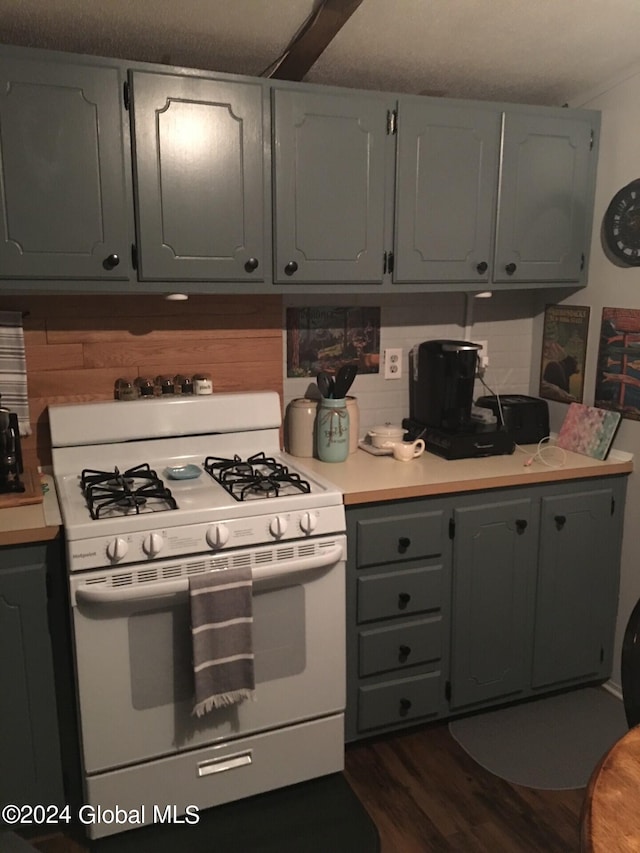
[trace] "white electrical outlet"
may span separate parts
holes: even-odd
[[[402,354],[403,352],[401,348],[390,348],[384,350],[384,379],[400,379],[402,376]]]
[[[488,342],[486,341],[474,341],[482,347],[482,349],[478,351],[478,363],[480,367],[485,368],[489,367]]]

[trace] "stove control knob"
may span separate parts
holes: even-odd
[[[128,544],[125,539],[118,537],[108,543],[106,550],[108,558],[113,562],[117,562],[124,558],[128,550]]]
[[[306,534],[312,533],[316,529],[318,518],[317,520],[317,516],[309,512],[305,512],[301,517],[299,522],[301,530]]]
[[[163,549],[165,543],[164,538],[160,533],[154,532],[145,537],[142,547],[147,556],[154,557]]]
[[[286,518],[282,516],[275,516],[270,523],[269,529],[274,538],[279,539],[283,536],[286,531],[288,526],[288,522]]]
[[[208,529],[206,533],[206,540],[210,547],[217,549],[222,547],[227,544],[230,535],[228,527],[224,524],[216,524]]]

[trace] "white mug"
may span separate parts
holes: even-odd
[[[396,460],[403,461],[409,461],[420,456],[425,451],[425,443],[423,439],[417,439],[414,443],[402,442],[398,442],[393,445],[393,455]]]

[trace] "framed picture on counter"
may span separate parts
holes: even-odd
[[[551,400],[582,403],[584,391],[584,370],[586,354],[590,310],[588,306],[558,305],[548,305],[545,310],[539,396]]]

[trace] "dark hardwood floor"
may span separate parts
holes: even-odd
[[[488,772],[467,755],[450,734],[446,722],[347,746],[346,774],[352,786],[376,823],[381,837],[381,853],[422,853],[426,851],[475,853],[578,853],[580,814],[585,790],[543,791],[513,785]]]
[[[565,791],[542,791],[511,785],[486,771],[471,759],[450,735],[446,722],[350,745],[346,749],[346,776],[378,827],[382,842],[381,853],[549,853],[579,853],[579,825],[584,789]],[[60,836],[35,841],[36,848],[44,853],[86,853],[87,847],[78,841]]]

